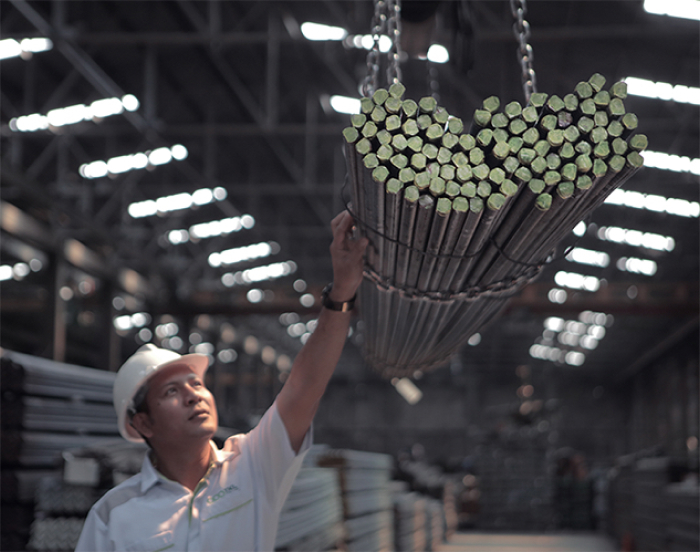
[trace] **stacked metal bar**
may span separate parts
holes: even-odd
[[[696,482],[688,481],[688,482],[668,484],[664,490],[664,502],[666,506],[666,549],[675,551],[690,550],[700,550],[700,488]]]
[[[3,392],[2,411],[2,502],[11,516],[2,527],[2,550],[21,550],[28,546],[40,550],[73,550],[89,504],[99,496],[93,489],[65,486],[56,494],[46,485],[62,481],[65,450],[119,439],[116,417],[112,405],[112,387],[115,374],[98,370],[54,362],[46,359],[4,350],[0,362],[0,375]],[[50,496],[59,496],[55,502],[47,501]],[[34,504],[35,495],[41,499]]]
[[[417,493],[398,489],[394,494],[395,536],[394,551],[419,551],[428,550],[427,530],[427,501],[426,497]]]
[[[638,124],[636,116],[625,111],[626,86],[622,81],[604,90],[605,78],[597,73],[564,97],[533,94],[527,107],[511,101],[501,111],[498,97],[486,98],[467,130],[462,120],[449,114],[431,97],[404,100],[405,87],[398,82],[361,100],[361,113],[351,116],[352,125],[343,131],[352,199],[351,211],[370,243],[366,257],[366,277],[361,288],[361,307],[366,329],[364,352],[367,361],[387,377],[403,376],[444,365],[468,338],[496,316],[510,295],[534,278],[558,242],[644,164],[640,152],[648,145],[645,135],[632,135]]]
[[[342,495],[344,524],[346,532],[346,542],[344,548],[350,551],[372,551],[389,550],[393,548],[394,534],[393,529],[394,525],[393,506],[390,485],[393,463],[392,457],[384,454],[361,451],[339,449],[327,451],[317,459],[318,465],[335,468],[339,476]]]
[[[633,490],[634,494],[633,521],[633,531],[635,543],[639,549],[653,551],[667,550],[667,526],[666,516],[668,508],[664,500],[665,488],[671,480],[671,459],[667,457],[658,457],[656,458],[640,458],[635,464]]]
[[[311,467],[303,467],[293,485],[280,515],[275,550],[298,551],[318,551],[335,549],[345,536],[342,522],[343,514],[337,473],[331,469]]]
[[[440,501],[430,497],[426,497],[426,550],[435,551],[439,549],[445,540],[444,519],[444,514],[443,507]]]

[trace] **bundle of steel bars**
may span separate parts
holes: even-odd
[[[472,335],[497,316],[509,297],[537,276],[556,245],[613,192],[644,165],[640,152],[647,147],[646,135],[632,135],[638,124],[637,116],[625,111],[626,84],[621,81],[604,90],[605,78],[597,73],[563,97],[536,92],[525,107],[514,100],[503,107],[495,95],[484,100],[468,128],[428,96],[416,101],[404,98],[405,87],[400,82],[361,99],[361,112],[351,116],[351,125],[343,131],[351,193],[351,213],[370,242],[366,256],[365,277],[360,293],[361,315],[365,324],[364,355],[368,363],[387,377],[410,375],[444,365]]]

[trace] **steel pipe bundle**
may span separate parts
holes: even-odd
[[[642,150],[648,145],[645,135],[632,135],[638,124],[636,116],[625,111],[626,83],[619,82],[604,90],[605,78],[597,73],[563,98],[536,92],[526,107],[512,101],[502,108],[498,97],[489,97],[475,113],[468,129],[460,118],[452,116],[430,96],[416,101],[402,98],[406,89],[398,82],[361,100],[361,113],[351,116],[352,125],[343,131],[351,193],[351,210],[362,232],[371,241],[366,255],[365,277],[360,294],[362,318],[365,324],[364,354],[367,361],[386,377],[404,376],[442,366],[475,333],[496,316],[511,295],[535,278],[558,243],[605,198],[643,166]]]
[[[333,549],[343,537],[342,512],[339,483],[335,470],[309,467],[302,469],[296,478],[280,514],[275,550],[306,550],[311,551]]]

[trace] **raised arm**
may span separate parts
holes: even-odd
[[[287,431],[293,449],[298,452],[315,414],[322,396],[340,358],[346,339],[352,313],[336,311],[322,308],[318,321],[317,327],[295,359],[290,375],[276,400],[278,411]],[[356,240],[351,239],[350,234],[354,222],[348,211],[343,211],[331,221],[333,239],[330,249],[334,274],[333,287],[329,295],[330,299],[337,302],[344,302],[353,298],[362,280],[362,259],[367,243],[366,237]]]

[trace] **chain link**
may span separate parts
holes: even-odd
[[[387,83],[390,84],[401,81],[401,71],[400,67],[401,49],[400,43],[401,33],[401,9],[400,0],[387,0],[388,14],[388,34],[391,41],[391,49],[389,53],[389,65],[387,69]]]
[[[517,52],[521,67],[521,73],[522,83],[525,99],[529,102],[530,96],[537,91],[536,84],[536,75],[533,66],[533,50],[529,42],[531,35],[531,29],[529,24],[525,17],[527,11],[526,0],[510,0],[512,14],[515,20],[513,27],[513,32],[519,44]]]
[[[400,0],[374,0],[374,13],[372,21],[372,29],[373,45],[367,56],[367,75],[363,81],[361,89],[364,96],[371,96],[380,85],[379,80],[379,73],[381,61],[380,39],[385,36],[389,38],[391,43],[387,55],[388,61],[386,71],[388,85],[401,81],[400,59],[401,55],[400,41],[401,33],[401,11]]]
[[[386,28],[386,17],[385,8],[386,4],[385,0],[375,0],[374,5],[374,13],[372,21],[372,28],[371,32],[373,39],[373,45],[367,55],[367,75],[364,80],[362,86],[362,94],[365,96],[371,96],[378,87],[379,64],[380,60],[379,56],[380,52],[379,43],[380,39]]]

